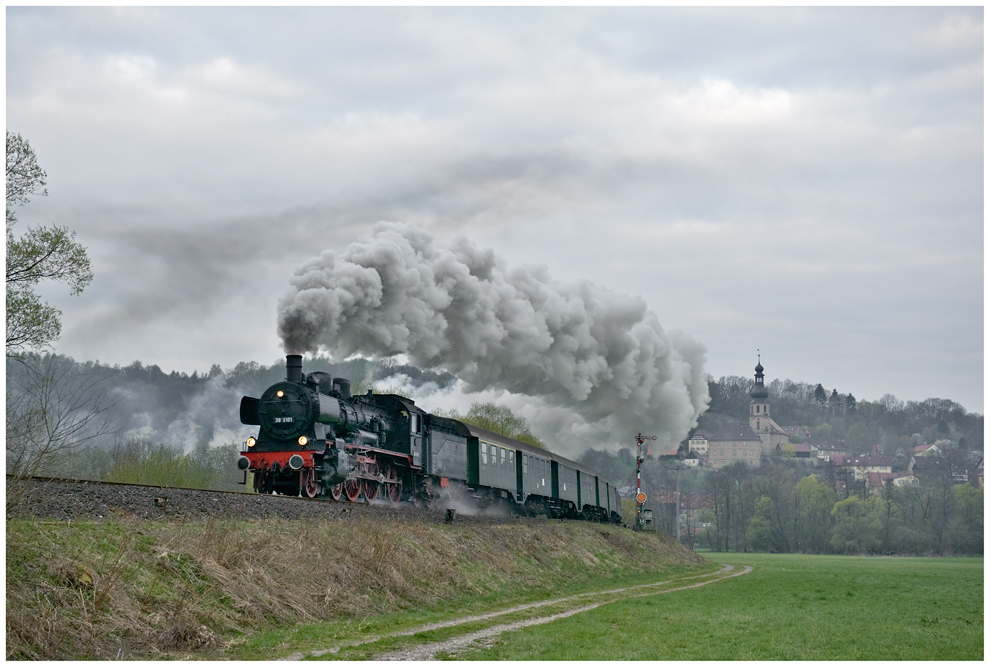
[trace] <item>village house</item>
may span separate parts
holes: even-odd
[[[841,458],[845,456],[846,453],[844,441],[818,440],[812,440],[807,443],[813,452],[816,452],[817,457],[821,463],[826,463],[830,460],[837,464]]]
[[[863,480],[868,473],[891,473],[893,461],[891,457],[868,457],[864,456],[856,457],[847,457],[842,458],[838,465],[843,468],[851,469],[856,480]]]
[[[810,463],[818,458],[812,454],[814,453],[810,445],[798,443],[790,443],[789,448],[792,448],[794,460],[799,460],[803,462]],[[788,442],[781,445],[777,445],[776,452],[779,455],[784,455],[788,450]]]
[[[947,449],[936,455],[919,455],[913,456],[908,466],[908,470],[921,480],[950,479],[958,483],[970,482],[970,474],[975,475],[979,469],[978,463],[970,459],[969,452],[958,449]],[[978,462],[982,464],[982,459]]]
[[[688,444],[688,451],[697,453],[703,461],[708,455],[708,443],[711,438],[711,434],[704,430],[699,430],[690,436]]]
[[[705,525],[701,518],[702,512],[714,504],[711,495],[680,493],[679,503],[677,493],[673,491],[665,491],[657,494],[656,498],[659,502],[661,517],[666,518],[668,525],[672,525],[672,518],[679,509],[679,522],[682,529],[699,530]]]
[[[750,427],[740,422],[728,422],[718,429],[709,442],[708,467],[715,469],[723,468],[737,460],[741,460],[754,467],[759,467],[762,447],[762,439],[754,433]]]
[[[685,523],[689,525],[697,525],[701,524],[701,512],[705,509],[711,507],[713,503],[713,499],[710,495],[700,494],[690,494],[684,493],[681,497],[680,510]]]
[[[902,487],[911,484],[917,484],[918,480],[909,472],[904,471],[887,473],[879,472],[869,472],[866,474],[868,490],[872,493],[878,495],[882,494],[884,487],[889,484],[895,487]]]

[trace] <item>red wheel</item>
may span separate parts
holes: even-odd
[[[319,491],[319,487],[317,481],[316,482],[315,470],[311,468],[304,468],[301,474],[301,485],[306,496],[310,498],[315,498]]]
[[[396,504],[401,500],[402,490],[401,483],[398,478],[398,471],[395,465],[387,462],[383,467],[382,473],[385,477],[384,481],[385,493],[387,497],[392,504]]]
[[[340,500],[343,493],[343,484],[337,484],[330,487],[330,496],[335,500]]]
[[[386,489],[389,500],[392,504],[396,504],[400,501],[402,493],[402,488],[401,483],[386,483]]]
[[[343,483],[343,490],[345,495],[349,501],[354,502],[357,500],[360,495],[362,488],[361,480],[348,480]]]
[[[368,502],[376,500],[379,494],[380,485],[377,481],[371,480],[363,480],[363,489]]]

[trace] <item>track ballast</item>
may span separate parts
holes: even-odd
[[[16,480],[7,476],[7,518],[32,518],[61,521],[151,520],[199,522],[213,520],[288,520],[311,519],[348,520],[414,520],[438,523],[448,522],[447,511],[414,506],[409,503],[391,504],[387,501],[372,503],[339,501],[228,491],[208,490],[46,477],[34,477]],[[513,523],[545,520],[545,518],[529,519],[514,515],[466,514],[464,509],[453,514],[456,523]]]

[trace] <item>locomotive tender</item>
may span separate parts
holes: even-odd
[[[589,468],[539,448],[464,423],[425,412],[410,399],[390,394],[350,395],[350,381],[322,372],[302,373],[302,355],[286,355],[286,380],[270,386],[259,398],[243,397],[240,406],[241,423],[260,426],[258,436],[247,439],[237,467],[252,472],[256,492],[339,499],[376,501],[380,496],[391,502],[454,504],[461,499],[470,499],[480,510],[497,504],[531,515],[621,523],[621,500],[617,489]]]

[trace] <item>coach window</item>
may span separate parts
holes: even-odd
[[[491,464],[493,467],[497,465],[497,451],[502,449],[493,445],[491,452]]]
[[[506,457],[506,451],[504,448],[500,448],[499,456],[500,458],[500,466],[504,468],[505,467]]]
[[[508,459],[510,466],[514,466],[514,450],[509,450],[508,455]]]
[[[487,444],[482,442],[480,445],[481,455],[481,460],[483,465],[487,465],[488,461]]]
[[[528,464],[529,456],[525,454],[523,454],[522,461],[522,465],[523,473],[524,475],[528,473]]]

